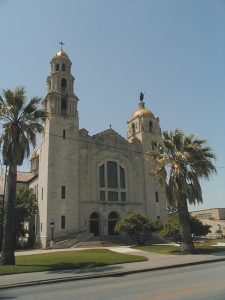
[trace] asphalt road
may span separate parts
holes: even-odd
[[[180,268],[156,271],[134,274],[125,276],[83,280],[34,286],[25,287],[0,290],[0,299],[46,300],[44,299],[53,300],[112,300],[163,300],[190,300],[194,299],[215,300],[225,300],[225,262],[218,262],[216,263],[204,264],[195,266],[191,266]]]

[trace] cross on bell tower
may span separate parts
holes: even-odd
[[[61,51],[63,51],[63,46],[65,46],[65,43],[62,42],[62,39],[59,43],[61,46]]]

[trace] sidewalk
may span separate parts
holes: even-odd
[[[220,261],[225,261],[225,252],[205,255],[173,255],[161,254],[132,249],[126,246],[121,246],[117,247],[103,247],[106,249],[117,252],[144,256],[148,258],[149,261],[120,264],[102,267],[80,269],[60,270],[30,273],[13,274],[0,276],[0,289],[5,288],[30,285],[41,284],[53,282],[58,282],[74,280],[80,280],[84,279],[114,276],[120,276],[135,273],[149,271],[172,268],[196,264],[199,264]],[[17,252],[16,255],[38,254],[48,252],[71,251],[82,250],[82,248],[69,248],[71,249],[45,250],[36,250],[21,252]]]

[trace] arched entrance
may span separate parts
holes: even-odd
[[[119,219],[119,214],[116,212],[114,211],[110,213],[108,217],[108,235],[116,235],[115,231],[114,233],[114,228],[116,224]]]
[[[90,233],[93,233],[95,237],[96,236],[99,236],[99,216],[97,212],[93,212],[90,216]]]

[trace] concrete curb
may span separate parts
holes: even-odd
[[[60,278],[49,279],[41,280],[35,280],[27,282],[17,283],[7,285],[3,286],[5,285],[0,286],[0,290],[2,289],[6,289],[19,287],[23,287],[36,285],[47,284],[62,282],[71,281],[94,279],[108,277],[118,277],[133,274],[139,273],[146,272],[161,270],[171,269],[175,268],[179,268],[188,266],[204,264],[218,262],[225,261],[225,257],[220,259],[214,259],[201,261],[185,263],[178,264],[165,266],[151,268],[141,269],[113,272],[103,272],[100,274],[96,274],[77,276],[77,275]]]

